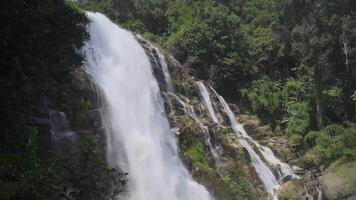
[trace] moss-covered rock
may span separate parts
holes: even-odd
[[[339,160],[331,165],[319,178],[320,184],[321,184],[321,188],[326,198],[331,200],[342,199],[351,199],[356,198],[356,162],[346,162]]]

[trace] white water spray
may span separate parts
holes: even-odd
[[[164,92],[172,93],[174,92],[174,88],[173,86],[171,77],[165,55],[161,52],[159,48],[158,48],[150,42],[144,38],[140,35],[136,35],[139,39],[145,41],[145,43],[147,43],[150,49],[150,55],[154,61],[156,66],[159,67],[162,73],[166,86],[166,91]],[[155,54],[156,52],[157,56]],[[158,61],[157,59],[158,56]]]
[[[129,193],[126,198],[132,200],[207,200],[212,198],[204,187],[194,182],[178,156],[178,151],[167,120],[158,84],[153,75],[149,59],[142,48],[131,33],[118,27],[103,15],[96,13],[87,13],[92,22],[89,27],[90,40],[83,49],[86,56],[85,68],[95,79],[103,90],[108,106],[107,111],[104,115],[107,129],[107,158],[109,163],[114,166],[119,166],[125,171],[129,173]]]
[[[266,190],[272,199],[276,200],[277,199],[276,194],[277,189],[278,191],[279,185],[279,184],[276,178],[272,172],[264,163],[259,156],[253,149],[251,145],[249,144],[248,140],[252,140],[252,138],[247,134],[242,125],[238,123],[235,117],[235,116],[223,97],[218,94],[213,88],[211,88],[219,100],[223,107],[230,120],[231,126],[237,135],[240,136],[239,141],[239,142],[248,152],[250,156],[252,165],[254,166],[256,172],[264,185],[266,189]]]
[[[187,103],[183,102],[177,95],[170,93],[183,107],[185,115],[189,116],[195,120],[195,121],[199,126],[203,133],[205,137],[205,144],[208,146],[211,153],[218,168],[220,165],[221,167],[222,161],[221,157],[218,151],[213,145],[210,140],[211,140],[210,133],[208,127],[204,125],[203,124],[199,119],[196,114],[193,107]]]
[[[219,124],[219,121],[215,112],[211,99],[209,95],[209,93],[205,85],[200,81],[198,81],[197,84],[199,88],[201,95],[206,106],[207,107],[210,114],[212,118],[214,123]]]
[[[162,67],[162,72],[163,70],[164,77],[167,87],[167,92],[171,92],[172,93],[174,92],[174,88],[173,86],[171,77],[169,71],[165,56],[163,55],[159,49],[155,47],[155,49],[159,58],[159,61]]]

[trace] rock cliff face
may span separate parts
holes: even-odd
[[[138,35],[138,40],[145,49],[147,54],[150,58],[154,73],[160,85],[163,96],[165,100],[166,112],[169,118],[172,131],[176,136],[181,152],[181,156],[185,162],[195,179],[207,187],[210,192],[218,199],[268,199],[268,195],[265,190],[262,182],[252,165],[250,156],[246,149],[239,143],[239,138],[232,129],[227,114],[216,95],[212,93],[208,93],[213,108],[210,108],[206,103],[197,79],[189,74],[189,68],[181,65],[175,59],[168,55],[163,53],[155,46]],[[248,133],[262,145],[269,147],[278,158],[292,165],[298,165],[297,155],[293,154],[293,149],[282,135],[273,133],[268,125],[263,125],[257,117],[240,113],[239,109],[234,105],[230,105],[240,123],[243,124]],[[317,186],[319,185],[315,175],[298,167],[294,166],[295,173],[299,174],[299,179],[294,179],[290,175],[280,179],[280,186],[276,195],[280,199],[317,199],[319,194]],[[166,64],[170,72],[170,78],[173,83],[173,89],[169,89],[166,76],[160,58],[160,53],[164,55]],[[271,166],[269,166],[274,173],[278,173],[278,169]],[[211,115],[216,115],[216,119]]]
[[[59,99],[47,96],[42,97],[40,102],[34,107],[34,113],[28,124],[33,127],[37,128],[38,132],[39,146],[39,156],[43,158],[47,158],[51,156],[49,152],[57,152],[71,149],[75,144],[75,140],[84,135],[91,135],[97,137],[98,141],[101,140],[103,141],[104,133],[102,126],[101,110],[103,109],[104,104],[100,90],[92,78],[81,68],[76,68],[71,74],[71,82],[66,83],[66,85],[58,85],[58,87],[62,87],[61,94]]]
[[[198,80],[189,75],[189,70],[183,66],[171,56],[164,54],[165,60],[171,75],[173,86],[173,91],[168,89],[162,65],[159,61],[159,54],[163,54],[160,50],[141,37],[137,37],[147,54],[150,58],[154,73],[160,85],[165,102],[166,112],[169,118],[172,131],[176,136],[182,157],[195,179],[207,187],[211,194],[218,199],[267,199],[267,195],[264,190],[263,186],[249,162],[249,158],[243,147],[237,141],[237,137],[229,127],[226,116],[223,116],[222,112],[217,112],[217,116],[222,124],[216,124],[213,120],[206,105],[204,103],[197,82]]]

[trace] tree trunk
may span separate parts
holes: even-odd
[[[316,65],[314,68],[314,79],[315,91],[316,109],[316,118],[318,129],[320,130],[324,127],[325,123],[324,109],[322,102],[322,76],[321,72],[320,65],[317,61],[315,64]]]
[[[343,93],[342,97],[344,106],[344,109],[346,113],[346,116],[348,120],[352,120],[352,119],[354,115],[354,107],[352,99],[351,101],[351,96],[353,92],[353,86],[355,81],[353,79],[353,74],[352,67],[349,66],[349,44],[347,38],[345,38],[343,42],[343,51],[345,55],[345,61],[346,71],[345,84]]]

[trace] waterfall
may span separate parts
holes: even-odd
[[[235,117],[233,117],[234,121],[234,126],[242,135],[246,140],[250,141],[257,147],[259,151],[267,162],[271,165],[277,169],[280,176],[279,179],[281,179],[287,176],[290,176],[297,179],[299,178],[294,172],[292,168],[287,164],[283,162],[274,155],[273,151],[269,148],[261,145],[247,134],[248,133],[244,130],[243,126],[236,121]],[[211,88],[214,93],[218,96],[219,101],[225,102],[223,103],[222,103],[225,110],[228,110],[229,119],[231,120],[234,115],[229,107],[223,98],[219,95],[217,93],[213,88]]]
[[[318,187],[316,187],[316,189],[318,193],[317,200],[323,200],[323,195],[321,189]]]
[[[165,92],[172,93],[174,92],[174,88],[172,82],[171,76],[168,67],[168,63],[167,65],[166,59],[164,55],[160,50],[159,48],[158,48],[150,42],[141,36],[140,35],[136,35],[136,37],[143,41],[147,44],[149,49],[149,53],[153,61],[155,66],[160,69],[161,74],[162,73],[165,84],[166,85]]]
[[[186,103],[183,101],[176,95],[172,93],[168,93],[172,96],[183,106],[184,111],[185,115],[189,116],[193,119],[195,120],[195,121],[199,126],[203,133],[205,137],[205,144],[208,146],[211,153],[218,168],[222,163],[222,160],[220,155],[217,149],[212,145],[211,140],[211,139],[208,127],[204,125],[203,124],[199,119],[196,114],[193,107],[187,103]]]
[[[167,92],[172,92],[170,93],[174,92],[174,90],[171,77],[169,71],[167,63],[165,57],[158,48],[155,47],[155,49],[159,58],[159,61],[162,67],[162,72],[163,70],[164,77],[167,87]]]
[[[90,39],[83,49],[86,57],[85,69],[91,74],[103,90],[107,104],[107,111],[103,114],[107,131],[107,160],[111,165],[120,167],[129,174],[128,193],[125,199],[136,200],[205,200],[212,199],[206,189],[194,181],[178,156],[178,150],[166,116],[158,84],[153,74],[149,60],[143,49],[131,33],[118,27],[102,14],[96,13],[87,13],[92,22],[88,28]]]
[[[249,143],[248,140],[252,140],[255,145],[259,143],[253,140],[252,139],[246,132],[241,124],[238,123],[235,117],[235,116],[223,97],[218,94],[213,88],[211,88],[219,100],[223,107],[230,120],[231,125],[236,134],[240,135],[239,142],[248,152],[250,156],[252,164],[253,165],[255,170],[265,187],[267,191],[272,199],[277,199],[276,194],[277,189],[279,188],[279,184],[276,177],[275,177],[273,173],[264,163],[258,154],[257,154]],[[264,159],[268,159],[268,157],[266,158]]]
[[[51,129],[50,130],[52,139],[54,144],[59,151],[64,150],[63,148],[70,145],[70,144],[74,142],[77,137],[76,133],[71,130],[69,122],[66,116],[63,112],[52,110],[49,111],[50,121],[50,125]]]
[[[219,124],[219,121],[215,112],[214,109],[211,99],[209,95],[209,93],[206,87],[201,81],[197,81],[197,84],[199,88],[201,95],[206,106],[207,107],[210,114],[212,118],[214,123]]]

